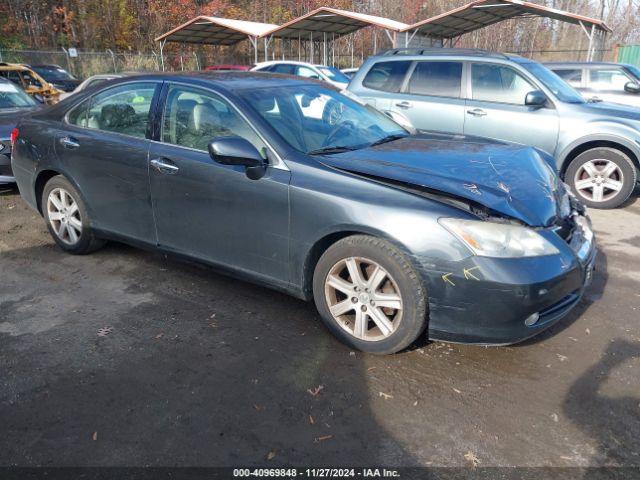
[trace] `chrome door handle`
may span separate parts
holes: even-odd
[[[485,111],[479,108],[474,108],[476,109],[468,110],[467,111],[468,114],[478,117],[485,116],[488,114]]]
[[[60,138],[59,143],[63,146],[68,149],[75,149],[79,147],[80,147],[80,145],[78,141],[72,138],[67,136],[67,137]]]
[[[412,107],[412,105],[411,103],[406,101],[402,101],[395,104],[396,106],[400,108],[407,109]]]
[[[151,159],[150,163],[156,170],[162,173],[169,174],[174,174],[178,172],[179,168],[174,164],[166,159],[161,158]]]

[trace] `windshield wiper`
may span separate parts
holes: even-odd
[[[331,154],[339,153],[356,150],[356,147],[348,146],[328,146],[317,149],[313,150],[307,152],[308,155]]]
[[[406,134],[391,134],[376,141],[370,144],[370,146],[375,146],[394,141],[409,136]]]

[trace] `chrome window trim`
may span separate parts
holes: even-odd
[[[198,90],[198,89],[210,92],[225,100],[232,109],[237,112],[240,116],[264,143],[269,150],[274,156],[277,161],[268,166],[276,169],[286,171],[291,171],[278,152],[264,137],[254,126],[250,120],[246,116],[227,96],[215,90],[208,87],[189,83],[171,80],[164,81],[170,86],[173,85],[179,85],[189,87]],[[206,151],[155,140],[150,140],[153,142],[185,149],[202,153],[207,153]],[[162,130],[164,121],[164,109],[162,110],[160,121]]]

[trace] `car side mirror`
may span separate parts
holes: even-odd
[[[244,138],[237,136],[227,136],[214,138],[208,145],[208,150],[210,155],[213,160],[221,164],[228,165],[240,165],[246,167],[247,176],[252,179],[257,179],[262,177],[266,170],[266,162],[254,145]]]
[[[542,91],[538,90],[534,90],[526,94],[525,101],[525,106],[538,107],[542,107],[546,104],[547,100],[546,95]]]
[[[640,86],[637,82],[629,81],[624,86],[624,90],[629,93],[636,94],[640,93]]]

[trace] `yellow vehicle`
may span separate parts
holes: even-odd
[[[62,91],[56,88],[45,80],[37,73],[25,65],[8,63],[0,63],[0,76],[4,77],[20,86],[29,94],[35,97],[35,98],[48,104],[52,104],[57,102]]]

